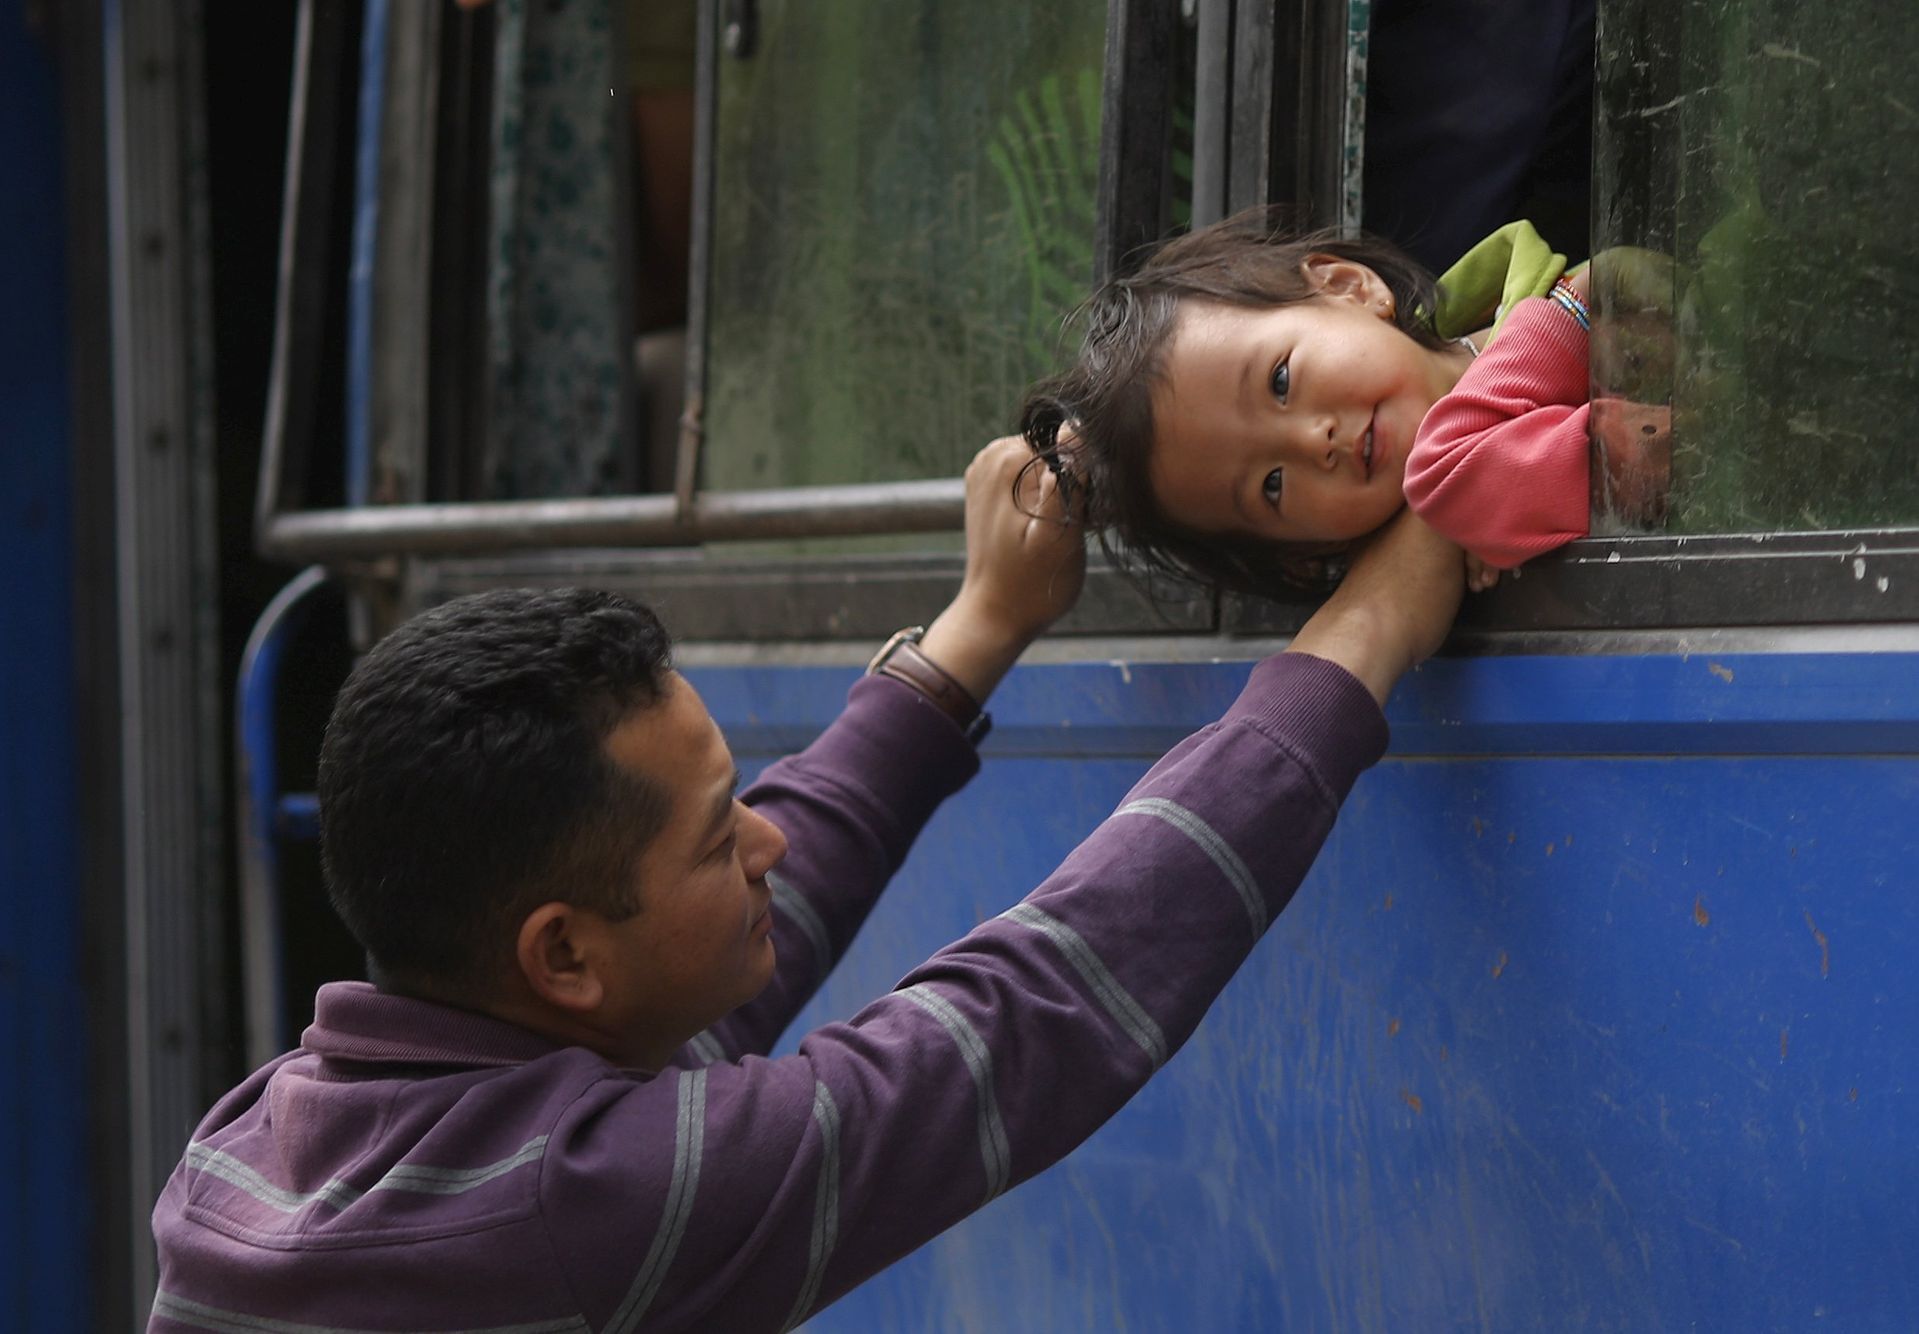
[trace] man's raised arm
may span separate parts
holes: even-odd
[[[776,975],[764,993],[693,1044],[681,1062],[766,1052],[836,964],[937,806],[978,771],[977,754],[964,729],[1026,648],[1072,606],[1082,588],[1085,563],[1083,532],[1064,512],[1053,475],[1033,461],[1023,440],[1008,436],[984,447],[966,470],[967,561],[962,586],[952,602],[914,642],[890,645],[889,675],[867,675],[854,685],[844,714],[807,750],[772,765],[743,798],[787,834],[789,853],[769,879],[774,891]]]
[[[667,1073],[682,1118],[676,1130],[659,1119],[661,1088],[641,1097],[612,1083],[580,1100],[576,1133],[556,1127],[564,1158],[606,1163],[613,1145],[672,1139],[675,1178],[699,1193],[663,1213],[642,1203],[613,1227],[577,1234],[564,1220],[585,1216],[567,1173],[550,1163],[547,1206],[590,1317],[620,1293],[596,1288],[609,1270],[598,1238],[618,1236],[623,1254],[671,1242],[679,1256],[647,1279],[652,1311],[683,1325],[746,1330],[788,1327],[1066,1154],[1114,1113],[1178,1050],[1309,870],[1353,781],[1385,748],[1382,701],[1396,679],[1440,642],[1463,589],[1460,553],[1403,518],[1357,559],[1346,583],[1283,653],[1258,665],[1228,714],[1172,750],[1037,890],[929,959],[851,1020],[809,1033],[794,1056]],[[728,1278],[717,1283],[712,1267],[726,1257]],[[604,1199],[604,1185],[581,1181],[592,1197]]]

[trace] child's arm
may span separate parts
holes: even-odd
[[[1408,503],[1436,530],[1494,568],[1505,570],[1587,533],[1589,524],[1588,336],[1573,317],[1550,299],[1528,298],[1513,308],[1497,338],[1424,418],[1408,459],[1404,482]]]

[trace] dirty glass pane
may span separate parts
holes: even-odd
[[[1895,0],[1601,0],[1596,195],[1594,386],[1594,531],[1615,532],[1664,526],[1676,532],[1803,530],[1919,524],[1919,82],[1919,4]]]
[[[720,56],[704,486],[722,490],[957,476],[981,443],[1010,429],[1022,388],[1052,365],[1060,316],[1085,294],[1091,279],[1105,1],[929,0],[762,0],[749,54]]]

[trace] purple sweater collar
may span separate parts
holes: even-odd
[[[316,996],[315,1020],[302,1035],[302,1048],[324,1059],[362,1064],[443,1065],[494,1067],[524,1064],[560,1049],[550,1040],[499,1019],[442,1004],[385,993],[366,982],[336,982],[321,987]]]

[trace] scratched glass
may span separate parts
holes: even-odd
[[[1602,0],[1598,66],[1593,353],[1594,531],[1751,532],[1905,526],[1919,521],[1919,204],[1919,4],[1898,0]]]
[[[743,59],[722,53],[718,115],[704,485],[723,490],[958,476],[979,446],[1010,428],[1022,389],[1053,364],[1060,318],[1091,284],[1105,2],[1093,0],[1037,5],[1020,0],[863,0],[821,5],[800,0],[761,0],[757,41]]]

